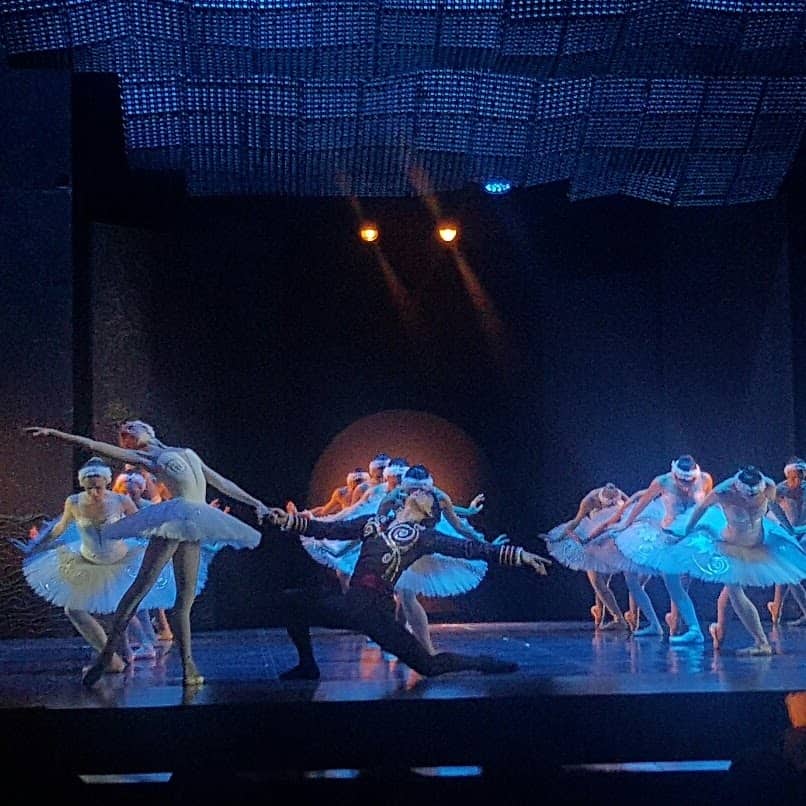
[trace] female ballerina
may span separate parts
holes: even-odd
[[[595,488],[587,493],[580,502],[577,513],[573,519],[558,525],[542,536],[552,557],[564,565],[574,570],[584,570],[595,595],[595,603],[592,609],[596,629],[629,629],[629,625],[608,584],[609,579],[613,574],[623,572],[627,566],[633,567],[615,548],[615,543],[610,538],[592,541],[594,530],[617,518],[629,497],[614,484],[609,482],[603,486]],[[601,606],[611,614],[613,621],[605,625],[597,610]]]
[[[647,490],[638,490],[618,506],[611,516],[591,529],[588,539],[589,548],[610,558],[610,567],[617,566],[623,574],[628,589],[629,603],[629,610],[624,614],[634,638],[651,637],[662,637],[663,630],[654,607],[644,587],[652,575],[647,569],[638,567],[618,550],[614,536],[606,533],[614,526],[628,517],[637,502]],[[601,622],[604,609],[597,596],[597,602],[592,610],[596,624]],[[649,623],[645,627],[640,626],[641,613]]]
[[[44,599],[63,607],[66,615],[78,632],[97,653],[102,653],[107,641],[107,633],[94,615],[112,613],[138,573],[143,561],[145,546],[138,540],[106,541],[101,536],[102,527],[137,513],[137,508],[128,495],[110,491],[111,468],[98,458],[93,458],[78,470],[78,480],[83,492],[71,495],[66,499],[61,517],[44,528],[34,541],[14,542],[26,555],[23,565],[23,572],[31,588]],[[176,595],[175,579],[169,569],[161,574],[143,600],[143,607],[170,607]],[[120,650],[109,657],[108,669],[119,673],[134,656],[123,634]]]
[[[753,466],[746,466],[716,486],[693,511],[682,529],[677,523],[673,531],[679,539],[658,558],[663,567],[691,575],[705,581],[725,585],[731,604],[739,619],[754,641],[753,645],[737,652],[745,655],[772,655],[772,649],[762,627],[757,609],[744,591],[747,586],[768,587],[775,584],[797,584],[806,577],[806,552],[798,543],[797,536],[804,528],[794,529],[776,500],[776,484]],[[716,510],[717,518],[705,523],[703,519],[707,512]],[[778,523],[765,516],[770,510],[775,514]]]
[[[806,462],[798,457],[791,457],[784,468],[784,480],[776,486],[776,499],[783,510],[792,526],[796,527],[806,524],[806,508],[804,504],[804,492],[806,488]],[[802,584],[786,586],[776,585],[774,589],[774,599],[766,604],[771,616],[773,625],[777,625],[780,621],[785,596],[788,592],[796,602],[801,612],[801,616],[789,622],[790,626],[806,626],[806,592]]]
[[[36,427],[25,429],[34,436],[52,436],[122,462],[144,467],[166,486],[171,498],[140,510],[126,518],[104,527],[101,533],[105,541],[144,536],[149,541],[139,572],[118,605],[106,643],[98,660],[85,672],[84,683],[89,686],[98,681],[107,669],[124,635],[127,624],[145,596],[154,585],[168,562],[172,561],[178,587],[174,611],[175,633],[179,645],[185,686],[200,685],[204,680],[192,658],[190,611],[195,598],[202,543],[212,543],[240,548],[254,548],[260,542],[260,532],[205,501],[208,483],[231,498],[253,507],[260,522],[268,511],[264,504],[206,465],[192,449],[167,446],[156,438],[153,426],[138,420],[125,422],[120,426],[119,439],[121,447],[49,428]]]
[[[704,643],[704,635],[691,598],[681,580],[682,573],[669,572],[661,561],[672,540],[668,528],[687,522],[692,509],[710,493],[713,487],[713,478],[702,470],[691,455],[683,455],[671,462],[671,470],[656,477],[636,503],[624,522],[612,527],[610,534],[615,535],[617,548],[636,565],[662,576],[671,600],[687,626],[686,633],[670,635],[670,644]],[[663,514],[649,508],[657,498],[663,504]]]
[[[116,480],[115,485],[120,484],[125,492],[130,495],[138,509],[168,499],[170,496],[164,484],[158,482],[152,474],[142,468],[137,468],[130,464],[126,464],[123,471]],[[168,643],[172,642],[174,637],[164,608],[157,608],[153,624],[156,640]]]

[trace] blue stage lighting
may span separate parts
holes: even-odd
[[[512,184],[509,180],[503,179],[493,179],[486,181],[483,186],[486,193],[493,195],[502,195],[507,193],[512,189]]]

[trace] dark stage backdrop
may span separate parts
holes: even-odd
[[[3,368],[0,384],[0,637],[73,632],[63,613],[32,594],[21,572],[21,555],[5,538],[26,536],[30,527],[41,523],[40,515],[59,513],[65,498],[74,488],[73,452],[65,446],[52,444],[45,451],[21,430],[26,426],[56,421],[73,426],[74,348],[72,314],[73,297],[70,75],[52,70],[15,71],[5,68],[5,55],[0,48],[0,269],[0,332],[3,348]]]
[[[332,479],[313,478],[320,459],[345,430],[364,417],[387,423],[385,412],[413,412],[445,420],[476,448],[475,479],[459,478],[446,463],[444,486],[459,501],[483,489],[488,501],[479,523],[492,537],[502,531],[538,552],[544,547],[535,535],[572,516],[582,495],[610,479],[631,493],[668,468],[672,458],[689,451],[719,480],[750,461],[777,479],[796,444],[790,269],[800,261],[790,199],[724,209],[672,209],[619,197],[569,204],[560,185],[492,198],[474,190],[440,199],[441,211],[458,217],[463,228],[458,249],[443,249],[432,236],[434,210],[423,200],[375,200],[363,211],[382,227],[378,246],[365,246],[355,237],[357,211],[345,200],[154,198],[152,211],[124,224],[98,217],[91,228],[88,267],[92,292],[93,416],[96,436],[110,438],[112,421],[134,415],[154,423],[165,442],[192,445],[210,465],[270,504],[320,504],[354,465],[369,463],[371,436]],[[274,594],[315,567],[304,554],[267,537],[256,551],[222,551],[195,611],[198,624],[219,627],[274,624]],[[585,618],[592,596],[584,576],[554,566],[548,580],[493,567],[477,591],[454,600],[427,603],[436,619],[542,619]],[[395,433],[379,432],[375,447],[420,460]],[[433,456],[452,456],[451,428],[429,436]],[[712,617],[716,590],[693,586],[705,620]],[[657,585],[659,611],[669,601]]]

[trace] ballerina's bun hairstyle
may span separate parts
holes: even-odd
[[[370,471],[379,469],[384,468],[390,463],[390,458],[387,454],[383,453],[379,453],[373,458],[369,464]]]
[[[155,438],[155,430],[151,425],[141,420],[128,420],[121,424],[120,429],[122,432],[131,433],[135,430],[139,429],[143,431],[151,438]]]
[[[736,475],[734,484],[737,490],[743,494],[749,496],[755,495],[763,489],[766,482],[763,473],[756,467],[752,465],[748,465],[740,468]]]
[[[130,482],[140,485],[144,491],[146,487],[146,481],[144,476],[138,472],[128,471],[119,474],[115,479],[112,489],[113,492],[124,494],[128,492],[128,483]]]
[[[111,469],[100,457],[93,457],[78,470],[78,482],[82,484],[85,479],[93,477],[100,477],[105,479],[107,483],[111,483],[112,477]]]
[[[359,467],[347,474],[346,480],[348,485],[352,483],[356,483],[359,484],[369,479],[369,474]]]
[[[700,468],[693,456],[686,454],[679,457],[671,462],[671,472],[677,478],[686,481],[690,481],[697,478],[700,474]]]
[[[796,472],[803,476],[806,472],[806,461],[797,456],[791,456],[788,460],[784,468],[784,473],[787,474],[791,472]]]
[[[428,469],[423,464],[418,464],[412,466],[407,469],[401,481],[402,488],[406,491],[410,491],[416,489],[421,489],[433,491],[434,487],[434,481]]]
[[[400,481],[409,467],[408,461],[404,458],[400,457],[396,457],[391,459],[384,469],[383,472],[384,481],[391,476],[395,476]]]

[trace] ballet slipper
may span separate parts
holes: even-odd
[[[640,620],[640,611],[636,610],[628,610],[624,615],[625,620],[633,631],[637,630]]]
[[[597,628],[601,627],[604,615],[602,605],[596,604],[590,607],[590,612],[593,618],[595,627]]]
[[[781,605],[775,601],[767,602],[767,608],[771,616],[772,623],[777,625],[780,621],[781,613]]]
[[[695,644],[704,643],[704,635],[699,629],[693,628],[689,628],[686,632],[678,635],[672,635],[670,638],[670,644],[678,645]]]
[[[736,651],[737,656],[747,656],[751,657],[766,656],[771,656],[773,653],[771,645],[768,643],[760,645],[754,645],[740,649]]]

